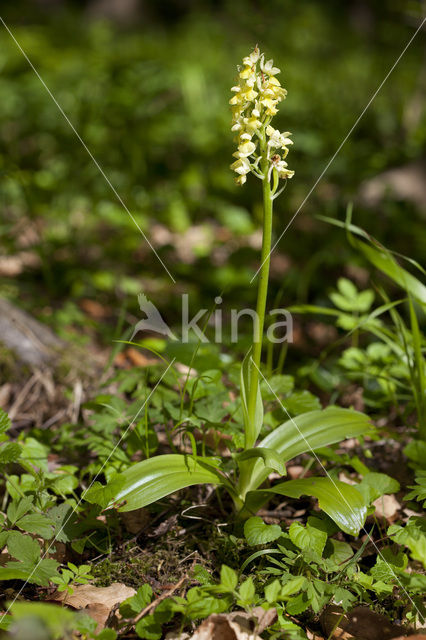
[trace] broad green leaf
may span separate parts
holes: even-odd
[[[253,546],[266,543],[271,542],[279,538],[282,534],[281,528],[278,524],[266,525],[261,517],[252,517],[247,520],[244,525],[244,534],[249,545]]]
[[[37,440],[31,437],[27,437],[24,442],[21,455],[23,460],[28,461],[38,469],[40,469],[46,472],[48,471],[48,460],[47,462],[48,451],[47,447]]]
[[[265,467],[275,470],[282,475],[286,475],[286,467],[281,458],[273,449],[261,447],[253,447],[255,448],[248,449],[236,455],[235,458],[238,463],[255,458],[262,458]]]
[[[305,478],[282,483],[266,491],[299,499],[300,495],[310,495],[318,498],[320,508],[331,517],[344,532],[356,536],[364,525],[367,509],[361,494],[352,486],[337,480],[333,480],[329,478],[319,477],[321,478]]]
[[[363,497],[366,504],[370,504],[380,497],[386,494],[391,494],[396,492],[399,490],[400,486],[396,480],[385,474],[374,472],[370,472],[365,475],[360,483],[356,485],[356,489],[360,492]]]
[[[321,556],[327,541],[327,533],[323,522],[317,518],[309,517],[306,526],[305,526],[298,522],[293,522],[289,529],[289,535],[291,540],[299,549],[304,550],[311,549]]]
[[[299,591],[306,585],[307,579],[303,576],[299,576],[292,578],[283,585],[280,592],[280,599],[284,599],[288,597],[293,595]]]
[[[352,486],[337,480],[333,480],[329,478],[322,477],[318,478],[305,478],[281,483],[269,489],[249,492],[246,499],[246,507],[253,510],[258,508],[267,501],[270,494],[276,493],[298,499],[301,495],[309,495],[318,499],[320,508],[331,517],[338,526],[346,533],[356,536],[364,525],[367,512],[367,508],[361,494]]]
[[[11,611],[14,622],[23,620],[27,620],[29,626],[24,628],[33,629],[33,637],[40,636],[39,627],[34,625],[34,620],[42,621],[41,631],[45,630],[43,635],[47,638],[57,639],[71,637],[75,629],[76,620],[81,616],[75,612],[65,607],[59,608],[57,604],[53,604],[33,601],[29,602],[21,601],[14,601],[11,607]]]
[[[139,613],[151,602],[153,593],[151,588],[149,584],[145,584],[139,587],[136,594],[125,600],[121,603],[119,609],[121,616],[128,618],[135,617]]]
[[[23,562],[32,564],[37,563],[40,557],[40,547],[37,541],[28,536],[16,531],[13,531],[8,534],[7,543],[8,551],[12,557]]]
[[[42,514],[34,513],[25,515],[16,522],[16,526],[27,532],[39,535],[45,539],[51,539],[54,533],[54,521]]]
[[[397,525],[391,525],[388,530],[389,537],[397,543],[408,547],[414,559],[422,563],[426,569],[426,518],[418,517],[411,517],[408,521],[405,527]]]
[[[19,580],[31,582],[33,581],[28,579],[32,569],[25,568],[24,564],[20,562],[10,562],[4,567],[0,567],[0,581],[15,580]]]
[[[327,560],[329,560],[336,565],[336,570],[338,567],[342,568],[342,565],[351,559],[354,553],[351,547],[348,543],[333,538],[329,538],[325,549],[324,556]]]
[[[160,640],[162,636],[162,632],[161,625],[155,619],[153,614],[149,614],[139,620],[135,626],[135,630],[137,635],[141,638],[147,640]]]
[[[115,497],[124,485],[125,481],[122,473],[117,476],[114,476],[112,480],[105,486],[96,480],[86,491],[83,492],[82,497],[83,499],[92,504],[98,504],[104,509],[111,503],[115,501]]]
[[[249,577],[242,583],[239,589],[239,594],[240,598],[238,603],[241,606],[246,606],[252,604],[255,598],[256,593],[255,588],[253,581],[251,577]]]
[[[277,395],[279,397],[292,391],[294,387],[294,380],[293,376],[281,374],[277,374],[272,376],[266,380],[262,379],[260,386],[262,396],[265,401],[275,401]]]
[[[12,557],[16,558],[20,562],[8,562],[4,567],[0,567],[0,580],[7,580],[16,579],[25,580],[33,584],[37,584],[43,586],[47,586],[52,577],[57,576],[57,568],[60,564],[52,559],[46,559],[40,560],[40,548],[38,543],[29,536],[16,531],[12,531],[8,534],[7,541],[8,551]]]
[[[222,565],[220,573],[220,582],[221,586],[229,590],[229,591],[233,591],[236,589],[238,582],[238,577],[235,571],[226,565]]]
[[[123,472],[115,476],[106,487],[107,491],[110,487],[113,494],[108,506],[121,505],[118,510],[124,512],[140,508],[156,501],[163,497],[186,487],[198,484],[219,484],[223,482],[221,475],[203,458],[197,458],[196,462],[192,457],[178,454],[167,454],[148,459],[133,465]],[[119,486],[118,491],[114,492],[114,486]]]
[[[301,390],[293,393],[288,397],[282,400],[282,404],[290,415],[295,416],[311,411],[321,409],[321,404],[318,397],[307,390]]]
[[[278,579],[276,579],[267,585],[266,584],[264,591],[265,597],[268,603],[272,603],[276,602],[279,597],[281,590],[281,585]]]
[[[281,456],[284,463],[301,454],[318,449],[340,441],[346,438],[355,437],[371,432],[372,427],[367,416],[361,413],[347,409],[335,408],[331,407],[324,410],[317,410],[305,413],[287,421],[270,433],[259,443],[259,447],[271,449]],[[248,486],[240,488],[244,491],[257,489],[267,477],[269,472],[265,470],[263,461],[254,461],[253,469]]]
[[[13,500],[9,505],[7,511],[7,516],[10,522],[11,526],[13,526],[17,520],[26,514],[31,508],[34,501],[34,498],[30,496],[26,496],[18,501]]]
[[[250,377],[252,365],[251,356],[251,351],[245,356],[241,368],[240,384],[241,386],[241,396],[245,435],[245,448],[248,449],[254,446],[263,424],[263,416],[264,416],[262,399],[260,389],[260,385],[258,382],[254,422],[249,418],[248,407],[250,384]]]
[[[6,464],[18,460],[21,454],[22,450],[21,446],[16,443],[10,442],[0,447],[0,464]]]

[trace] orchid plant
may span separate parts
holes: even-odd
[[[257,46],[238,68],[238,83],[232,87],[233,96],[230,101],[232,112],[232,130],[236,135],[237,148],[231,168],[237,174],[236,183],[242,186],[250,173],[261,180],[264,206],[263,225],[263,239],[257,301],[257,322],[252,348],[242,363],[240,397],[243,417],[244,445],[241,450],[233,451],[231,460],[217,456],[198,456],[194,440],[192,454],[168,454],[156,456],[136,463],[112,477],[104,488],[98,482],[83,496],[88,500],[121,511],[129,511],[149,505],[165,496],[192,485],[206,483],[222,487],[231,496],[235,511],[241,517],[250,517],[274,493],[294,497],[304,494],[319,498],[321,508],[331,516],[343,531],[356,535],[363,525],[366,514],[366,506],[360,492],[354,487],[327,477],[307,478],[282,482],[270,488],[262,488],[272,471],[285,475],[287,462],[300,454],[333,444],[345,438],[362,436],[372,428],[366,415],[354,411],[335,407],[307,412],[294,419],[290,417],[259,442],[258,438],[263,425],[263,405],[260,390],[261,360],[265,313],[267,297],[272,231],[273,201],[281,194],[280,182],[292,177],[295,173],[287,167],[286,159],[291,141],[289,132],[282,133],[271,126],[272,118],[278,113],[278,105],[288,94],[276,77],[280,71],[271,60],[266,61]]]

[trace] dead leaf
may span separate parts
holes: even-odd
[[[114,364],[115,366],[125,368],[128,363],[125,355],[123,352],[119,352],[115,355],[114,360]]]
[[[97,622],[96,632],[99,633],[106,625],[111,609],[110,607],[104,604],[95,602],[86,606],[84,610],[91,618]]]
[[[306,633],[308,640],[324,640],[324,638],[311,631],[308,629],[306,629]]]
[[[376,508],[376,516],[384,518],[391,524],[397,517],[398,512],[402,506],[400,504],[393,494],[391,495],[385,495],[377,499],[373,504]]]
[[[111,314],[111,310],[99,303],[98,301],[90,299],[83,299],[79,302],[81,307],[88,315],[96,320],[101,320],[106,318]]]
[[[233,622],[227,615],[213,614],[203,621],[203,622],[191,638],[191,640],[262,640],[258,634],[254,634],[250,628],[240,626],[237,622]]]
[[[150,514],[148,510],[144,508],[140,508],[133,511],[126,512],[120,513],[120,517],[127,531],[133,534],[139,533],[149,522],[151,518]]]
[[[261,633],[270,626],[277,620],[277,612],[275,608],[271,608],[267,610],[263,609],[263,608],[259,606],[252,609],[251,615],[255,617],[257,621],[257,632]]]
[[[297,479],[301,476],[304,471],[304,467],[301,465],[292,465],[288,467],[287,468],[287,475],[288,475],[290,479]]]
[[[330,636],[330,640],[389,640],[397,637],[401,632],[401,627],[391,623],[385,616],[378,614],[364,606],[360,606],[345,614],[341,608],[336,606],[331,606],[326,608],[325,612],[321,615],[321,624],[326,635]]]
[[[261,607],[256,607],[250,612],[239,611],[228,614],[214,614],[208,617],[200,626],[190,640],[261,640],[259,634],[274,623],[277,618],[277,613],[275,608],[265,610]]]
[[[159,362],[159,360],[151,357],[149,358],[139,351],[133,347],[129,347],[125,353],[127,357],[131,362],[135,366],[146,367]]]
[[[62,602],[68,606],[79,610],[84,609],[98,624],[97,632],[104,628],[106,622],[112,609],[126,599],[136,594],[136,590],[121,583],[114,583],[107,587],[97,587],[90,584],[75,586],[73,593],[69,594],[65,592],[56,592],[50,598],[50,600]]]
[[[426,640],[426,635],[424,634],[417,634],[419,635],[401,636],[397,636],[399,637],[392,639],[395,640]]]
[[[0,276],[10,277],[14,277],[22,273],[27,267],[34,268],[40,266],[40,259],[38,255],[33,252],[27,251],[16,254],[13,256],[0,256]]]

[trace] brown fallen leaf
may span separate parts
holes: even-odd
[[[400,504],[393,494],[391,495],[385,495],[379,498],[375,501],[373,503],[376,509],[376,516],[386,519],[388,523],[392,523],[398,516],[398,512],[401,508],[401,504]]]
[[[129,347],[125,353],[126,357],[131,361],[132,365],[142,367],[146,367],[156,363],[161,362],[156,358],[148,357],[133,347]]]
[[[238,623],[231,620],[226,615],[216,614],[212,614],[205,620],[196,631],[191,638],[191,640],[261,640],[261,638],[258,634],[254,634],[253,631],[246,627],[241,627]]]
[[[136,590],[121,583],[114,583],[107,587],[99,587],[89,584],[75,586],[72,595],[65,592],[56,592],[50,598],[50,600],[62,602],[68,606],[77,609],[85,609],[90,616],[98,623],[98,632],[104,627],[111,611],[115,605],[119,604],[128,598],[136,594]]]
[[[97,622],[97,626],[96,631],[98,633],[104,629],[105,627],[111,611],[110,607],[104,604],[95,602],[87,605],[84,610],[91,618]]]
[[[324,640],[324,638],[313,632],[308,629],[306,629],[306,633],[308,640]]]
[[[292,465],[287,467],[287,475],[288,475],[290,479],[297,479],[301,476],[304,471],[304,467],[301,465]]]
[[[81,308],[91,317],[97,320],[101,320],[106,318],[111,314],[111,310],[101,304],[97,301],[92,299],[81,299],[80,304]]]
[[[400,636],[399,636],[393,639],[394,640],[426,640],[426,635],[424,634],[416,634],[418,635]]]
[[[126,529],[129,533],[136,534],[138,533],[150,522],[151,518],[149,511],[145,508],[140,508],[133,511],[125,512],[119,514],[122,521]]]
[[[225,614],[212,614],[202,623],[190,640],[261,640],[260,635],[263,631],[274,623],[277,618],[277,613],[275,608],[265,610],[261,607],[256,607],[250,613],[242,611]]]
[[[368,607],[362,606],[357,607],[345,614],[340,607],[332,605],[325,610],[321,617],[321,624],[326,635],[335,640],[391,640],[401,634],[401,627],[393,624],[384,616],[371,611]]]

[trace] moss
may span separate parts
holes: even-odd
[[[108,586],[113,582],[122,582],[129,586],[137,587],[146,582],[150,583],[154,590],[159,589],[166,585],[175,584],[195,563],[203,565],[210,573],[218,572],[222,563],[238,569],[241,562],[241,551],[244,546],[243,542],[218,529],[214,524],[207,525],[204,523],[202,527],[186,531],[177,526],[158,539],[143,540],[126,545],[119,551],[115,552],[92,567],[92,572],[97,586]]]

